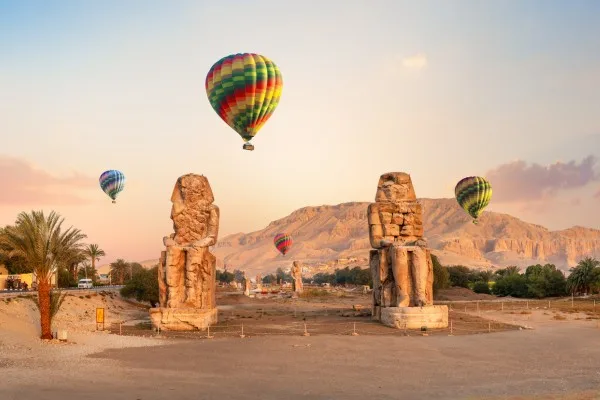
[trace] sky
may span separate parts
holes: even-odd
[[[0,194],[0,225],[13,224],[20,211],[54,210],[107,252],[102,264],[121,258],[132,261],[158,258],[164,236],[172,232],[170,196],[177,177],[191,172],[207,176],[221,212],[220,235],[257,230],[301,207],[357,201],[373,201],[380,174],[400,170],[411,175],[418,197],[454,197],[454,184],[467,175],[488,177],[495,193],[487,210],[507,213],[554,230],[579,225],[600,229],[600,2],[592,0],[468,1],[335,0],[271,1],[162,1],[144,0],[114,1],[0,0]],[[267,56],[277,64],[283,74],[283,92],[278,108],[253,141],[255,151],[243,151],[241,138],[218,117],[207,100],[204,84],[208,69],[224,55],[249,51]],[[115,205],[99,188],[98,176],[107,169],[120,169],[128,180]]]

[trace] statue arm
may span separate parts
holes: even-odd
[[[208,223],[207,232],[207,236],[204,238],[193,243],[195,247],[207,247],[215,245],[217,241],[218,235],[219,215],[220,217],[219,208],[213,205],[211,208]]]

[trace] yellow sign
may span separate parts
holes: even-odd
[[[104,323],[104,308],[96,308],[96,323]]]

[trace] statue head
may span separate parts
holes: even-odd
[[[192,174],[188,174],[179,177],[174,187],[171,198],[172,206],[171,217],[176,235],[176,241],[181,244],[204,238],[208,230],[208,214],[209,206],[214,202],[214,197],[209,183],[206,177],[202,175]]]
[[[410,175],[402,172],[389,172],[381,175],[378,184],[375,201],[378,202],[389,202],[408,201],[412,201],[416,200],[416,196]]]

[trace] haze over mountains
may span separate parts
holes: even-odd
[[[550,231],[542,226],[525,222],[506,214],[485,211],[476,226],[453,199],[423,199],[418,200],[423,204],[425,235],[430,247],[444,265],[460,264],[472,267],[499,268],[511,265],[525,266],[535,263],[552,263],[566,271],[582,258],[588,256],[600,258],[600,230],[576,226],[564,230]],[[280,267],[288,270],[293,260],[299,260],[309,266],[307,272],[313,273],[345,266],[367,266],[370,247],[366,212],[369,202],[351,202],[340,204],[301,208],[255,232],[234,234],[221,238],[212,251],[218,257],[217,267],[222,269],[226,265],[228,270],[239,269],[246,270],[252,277],[258,273],[269,273]],[[285,258],[275,248],[272,241],[275,234],[281,232],[291,233],[295,242]],[[145,266],[156,265],[158,259],[142,261]],[[105,270],[107,265],[98,269]]]

